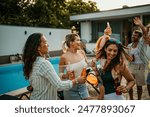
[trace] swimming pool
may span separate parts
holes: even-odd
[[[49,60],[52,64],[54,68],[58,75],[59,73],[59,67],[60,57],[52,57],[54,58],[50,58]]]
[[[24,75],[23,74],[23,64],[19,63],[14,63],[12,64],[0,65],[0,94],[2,94],[12,91],[22,88],[27,87],[29,85],[29,81],[25,79]],[[52,57],[54,58],[50,58],[49,60],[52,64],[57,73],[59,72],[58,66],[59,66],[60,57]]]

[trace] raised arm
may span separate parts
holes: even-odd
[[[135,24],[136,25],[138,25],[142,30],[144,35],[145,34],[146,36],[147,33],[146,28],[143,24],[139,17],[135,17],[133,20]]]

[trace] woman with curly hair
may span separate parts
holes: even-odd
[[[107,40],[101,50],[99,50],[96,54],[96,59],[100,61],[100,69],[98,69],[98,72],[102,79],[105,92],[104,97],[105,100],[120,100],[124,99],[122,93],[126,93],[133,87],[135,83],[134,79],[132,75],[129,71],[125,63],[125,56],[129,62],[132,58],[125,52],[125,48],[121,43],[120,41],[116,39],[110,38],[111,39]],[[120,84],[123,76],[126,79],[127,83],[127,85],[125,86]],[[102,99],[101,97],[98,99]]]
[[[23,52],[23,61],[24,65],[23,69],[25,77],[30,81],[30,84],[33,88],[30,99],[35,100],[56,100],[57,98],[57,89],[66,90],[72,88],[75,84],[80,83],[85,83],[85,78],[81,77],[77,77],[79,78],[77,79],[62,81],[61,80],[55,71],[51,63],[46,59],[46,55],[49,53],[48,48],[49,46],[46,38],[43,34],[39,33],[34,33],[29,36],[25,44]]]

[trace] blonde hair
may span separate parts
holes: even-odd
[[[70,42],[73,42],[74,41],[76,36],[80,36],[79,35],[75,33],[70,33],[72,34],[67,34],[65,38],[65,41],[63,41],[62,46],[63,52],[66,52],[69,47],[70,49]]]

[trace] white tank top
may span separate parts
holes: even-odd
[[[79,77],[81,74],[83,68],[86,67],[87,67],[87,62],[86,64],[85,59],[82,59],[81,61],[67,65],[66,64],[66,69],[73,71],[74,71],[75,75],[75,78]]]

